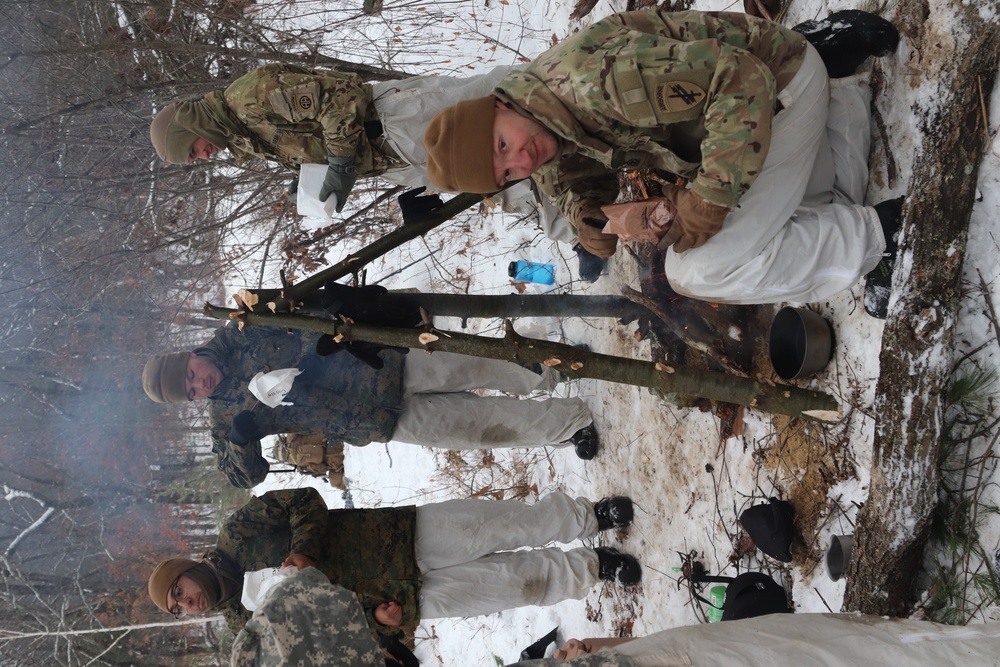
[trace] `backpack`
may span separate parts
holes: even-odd
[[[758,572],[745,572],[735,577],[696,575],[691,578],[691,582],[719,582],[728,584],[722,609],[722,621],[736,620],[778,613],[791,613],[786,592],[783,587],[766,574]],[[696,598],[705,603],[711,605],[709,601],[696,594]]]
[[[344,481],[344,446],[342,442],[330,440],[322,434],[289,434],[284,436],[279,436],[273,452],[276,461],[292,465],[296,471],[310,476],[323,477],[335,488],[346,489]]]

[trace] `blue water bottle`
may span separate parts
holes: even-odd
[[[517,281],[528,282],[550,285],[555,282],[554,273],[554,265],[546,263],[538,263],[521,260],[509,263],[508,270],[508,275]]]

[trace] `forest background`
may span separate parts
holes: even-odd
[[[151,563],[165,556],[203,551],[220,510],[239,502],[214,469],[200,409],[166,410],[145,398],[138,377],[148,354],[187,347],[206,339],[219,323],[200,316],[204,301],[224,302],[223,277],[237,275],[254,287],[283,267],[300,276],[314,270],[344,237],[367,241],[398,225],[391,186],[362,182],[354,215],[325,229],[304,231],[284,193],[291,175],[265,164],[222,172],[213,164],[163,168],[148,143],[148,120],[167,102],[216,89],[263,62],[279,61],[357,71],[367,80],[461,70],[429,55],[441,45],[422,28],[451,22],[462,13],[460,32],[476,33],[475,16],[466,2],[396,3],[375,17],[365,14],[360,2],[124,1],[42,2],[0,2],[0,130],[3,209],[0,213],[3,365],[0,375],[0,579],[0,626],[5,637],[25,632],[41,635],[4,644],[0,663],[7,665],[91,664],[116,665],[218,664],[211,642],[191,646],[180,631],[147,630],[122,640],[122,633],[58,638],[58,633],[163,620],[142,593]],[[318,47],[329,40],[343,47],[324,56]]]

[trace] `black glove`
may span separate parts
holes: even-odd
[[[435,194],[423,196],[418,196],[427,190],[425,186],[407,191],[398,197],[398,201],[400,208],[404,225],[410,224],[423,218],[429,213],[444,205],[439,195]]]
[[[413,327],[423,321],[418,307],[410,303],[401,303],[386,288],[377,285],[358,287],[352,287],[335,282],[329,282],[324,287],[322,305],[327,312],[335,316],[340,315],[358,323],[379,326],[404,327]],[[360,342],[338,344],[331,335],[323,335],[317,343],[316,352],[321,356],[328,356],[344,348],[356,358],[376,370],[383,368],[384,362],[377,354],[387,347],[375,344]],[[388,348],[404,354],[408,352],[408,348],[393,348]]]
[[[419,667],[420,663],[413,653],[397,638],[384,642],[381,637],[378,644],[395,659],[396,663],[404,667]],[[390,661],[386,659],[386,665],[390,665]]]
[[[337,197],[336,212],[340,213],[357,179],[356,167],[354,158],[344,158],[332,156],[328,156],[329,165],[318,200],[325,202],[334,193]]]
[[[301,380],[305,382],[311,382],[318,378],[322,373],[324,362],[321,356],[317,354],[307,354],[300,359],[297,367],[301,372],[295,379],[296,381]]]
[[[381,370],[384,366],[383,360],[378,356],[378,352],[385,348],[379,345],[360,342],[352,343],[337,343],[332,335],[324,334],[319,339],[316,346],[316,355],[324,357],[346,350],[355,358],[376,370]]]
[[[259,440],[262,436],[256,423],[254,413],[248,410],[244,410],[237,415],[233,420],[228,439],[232,443],[240,447],[244,447],[255,441]]]
[[[290,203],[295,204],[297,203],[297,189],[299,181],[299,177],[297,174],[291,181],[287,187],[287,199]]]
[[[335,282],[329,282],[324,287],[322,306],[331,315],[341,315],[359,323],[381,326],[404,327],[413,327],[423,322],[418,306],[401,302],[402,297],[388,292],[384,287],[376,285],[359,287],[352,287]]]

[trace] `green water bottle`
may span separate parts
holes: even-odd
[[[722,620],[723,612],[722,608],[725,600],[726,585],[714,585],[710,590],[709,598],[710,604],[707,616],[710,623],[718,622]]]

